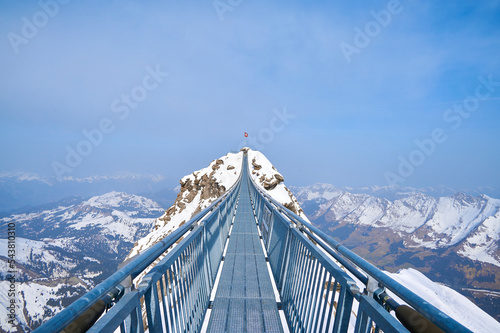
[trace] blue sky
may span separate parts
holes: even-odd
[[[59,175],[76,177],[127,172],[164,175],[176,182],[182,176],[239,147],[245,131],[285,177],[286,184],[298,185],[325,182],[341,186],[384,185],[394,182],[404,186],[500,187],[500,1],[479,2],[475,1],[442,2],[430,1],[319,1],[312,3],[300,1],[84,1],[39,1],[4,1],[0,6],[0,141],[0,170],[34,172],[49,176]],[[83,153],[70,165],[67,161],[68,149]],[[358,50],[347,57],[341,45],[354,47]],[[85,130],[95,134],[93,145],[84,134]],[[462,105],[462,115],[452,110],[455,104]],[[432,136],[434,130],[442,130],[438,140]],[[106,134],[98,128],[104,120]],[[219,4],[219,14],[213,4]]]

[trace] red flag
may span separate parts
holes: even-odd
[[[248,133],[246,131],[244,134],[245,137],[248,137]]]

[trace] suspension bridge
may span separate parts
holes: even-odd
[[[255,184],[250,176],[246,152],[244,153],[243,166],[237,182],[222,196],[208,207],[158,243],[130,260],[114,274],[38,328],[35,332],[141,332],[418,332],[471,332],[469,330],[312,225],[277,202]],[[142,275],[141,283],[135,287],[131,281]],[[395,295],[407,304],[401,304],[394,299]]]

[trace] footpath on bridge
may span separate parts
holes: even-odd
[[[269,273],[267,269],[264,252],[261,243],[251,204],[248,186],[248,173],[247,168],[243,166],[242,183],[240,189],[239,200],[222,270],[207,331],[212,332],[283,332],[276,301]],[[246,155],[243,163],[247,162]]]

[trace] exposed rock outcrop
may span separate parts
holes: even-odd
[[[262,166],[256,163],[256,159],[254,158],[252,161],[252,165],[254,168],[254,170],[259,170],[263,167]]]
[[[220,165],[225,163],[219,159],[212,165],[212,171],[209,175],[204,174],[198,179],[198,173],[193,173],[194,180],[190,177],[184,181],[181,179],[180,184],[181,186],[180,191],[173,205],[166,211],[165,215],[159,218],[158,220],[163,222],[162,226],[170,221],[172,215],[182,212],[185,209],[186,205],[190,203],[199,195],[202,200],[216,199],[226,192],[226,187],[218,183],[214,176],[215,171],[219,169]],[[192,215],[191,217],[195,216],[201,209],[199,206]]]

